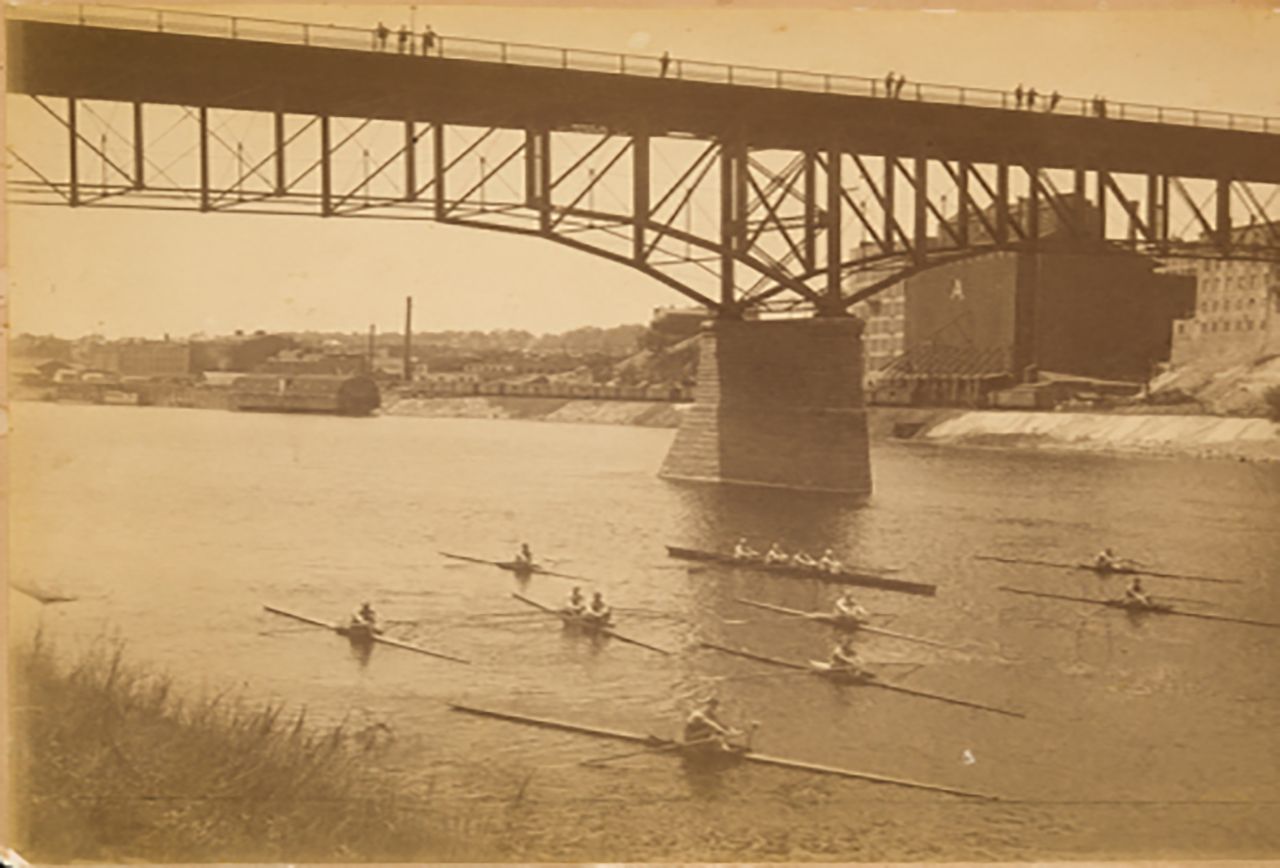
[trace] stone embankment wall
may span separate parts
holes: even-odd
[[[903,439],[928,444],[1020,449],[1037,449],[1280,461],[1280,424],[1263,419],[1197,415],[984,411],[948,409],[871,407],[866,411],[870,440]],[[405,399],[383,409],[385,415],[455,418],[523,419],[545,421],[675,428],[690,406],[649,402],[564,400],[503,397],[476,397],[455,399]]]
[[[525,419],[541,421],[674,428],[680,423],[680,406],[662,402],[490,396],[472,396],[452,398],[409,398],[392,402],[382,408],[382,415],[439,418]]]
[[[1264,419],[1229,417],[1043,412],[1013,412],[973,411],[940,421],[917,434],[916,439],[939,444],[1017,448],[1028,448],[1228,458],[1247,460],[1280,460],[1280,424]]]

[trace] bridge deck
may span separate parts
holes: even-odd
[[[1075,168],[1280,183],[1280,134],[958,105],[566,69],[24,20],[11,20],[7,26],[11,93],[289,113],[520,128],[587,128],[713,138],[739,138],[754,148],[821,149],[834,146],[859,153],[1070,169]]]

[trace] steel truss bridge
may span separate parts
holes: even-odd
[[[835,316],[920,270],[1002,249],[1280,261],[1280,119],[1056,97],[1032,108],[1003,92],[912,83],[887,89],[881,80],[452,38],[410,39],[402,52],[394,31],[385,45],[368,30],[184,12],[107,7],[11,7],[7,30],[11,102],[8,183],[11,202],[31,205],[424,220],[538,237],[636,268],[724,318],[762,309],[791,308]]]

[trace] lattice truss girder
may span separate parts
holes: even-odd
[[[750,149],[744,142],[673,138],[592,130],[474,128],[413,119],[391,121],[11,96],[9,179],[11,200],[17,203],[432,220],[542,237],[640,269],[715,312],[735,316],[750,308],[798,308],[839,314],[921,269],[1001,249],[1137,251],[1153,255],[1280,260],[1280,185],[1119,173],[1092,166],[1066,170],[855,153],[838,147],[803,152]]]

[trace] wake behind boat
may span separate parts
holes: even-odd
[[[761,558],[739,558],[732,555],[667,545],[668,556],[680,559],[720,564],[727,566],[788,576],[797,576],[830,583],[852,585],[923,596],[935,596],[938,591],[935,585],[898,579],[878,574],[847,569],[825,570],[819,566],[788,563],[769,563]]]

